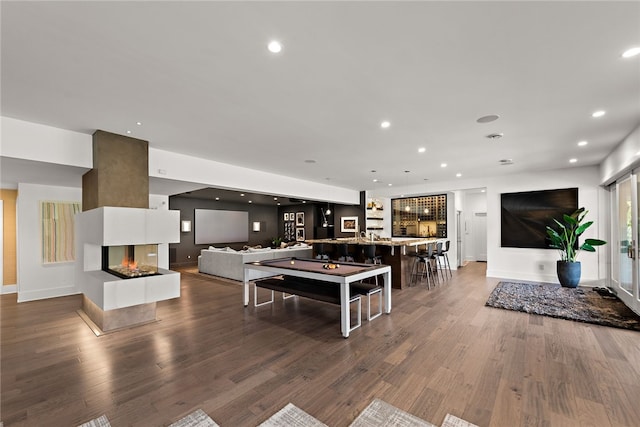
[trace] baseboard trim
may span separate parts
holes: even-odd
[[[68,287],[62,287],[58,288],[48,289],[33,291],[22,291],[18,292],[18,303],[47,299],[73,295],[80,294],[80,293],[73,285]]]
[[[10,294],[17,293],[17,285],[13,284],[15,285],[4,285],[0,287],[0,294]],[[2,427],[2,425],[0,422],[0,427]]]

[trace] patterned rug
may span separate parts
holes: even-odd
[[[617,298],[608,296],[602,296],[592,288],[565,288],[555,284],[500,282],[492,292],[486,303],[487,306],[583,322],[632,330],[640,331],[640,318]]]

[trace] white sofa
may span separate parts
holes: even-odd
[[[227,248],[211,248],[201,250],[201,254],[198,258],[198,267],[200,272],[239,281],[244,281],[244,263],[251,262],[290,257],[305,258],[312,258],[312,248],[309,246],[292,246],[284,249],[274,249],[268,248],[237,251]],[[269,276],[269,273],[249,269],[248,274],[249,279],[253,280]]]

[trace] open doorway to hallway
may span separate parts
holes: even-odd
[[[461,264],[463,266],[470,262],[487,262],[487,209],[486,188],[476,188],[474,189],[461,190],[460,195],[460,208],[458,237],[459,241],[459,249]]]

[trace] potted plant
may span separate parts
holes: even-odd
[[[581,270],[581,263],[575,260],[580,250],[591,252],[595,252],[595,246],[600,246],[606,244],[605,241],[597,239],[586,239],[580,246],[578,240],[585,230],[593,224],[593,221],[583,222],[588,212],[584,208],[580,208],[570,215],[563,215],[563,221],[554,220],[558,227],[557,230],[549,226],[545,227],[551,243],[549,247],[560,250],[561,259],[557,261],[557,274],[561,285],[565,287],[569,287],[573,288],[577,287],[580,280]]]
[[[276,249],[280,248],[282,241],[282,237],[274,237],[273,239],[272,237],[272,242],[271,242],[274,248]]]

